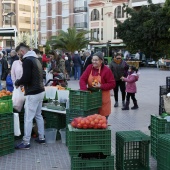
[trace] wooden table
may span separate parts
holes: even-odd
[[[139,68],[139,63],[142,61],[126,61],[126,62],[129,66],[133,66],[137,68],[138,70]]]

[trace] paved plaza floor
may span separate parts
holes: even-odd
[[[159,102],[159,85],[166,85],[166,77],[170,75],[170,71],[163,71],[156,68],[143,68],[139,69],[140,75],[139,81],[137,83],[137,87],[138,91],[136,97],[138,101],[139,109],[137,110],[121,111],[121,97],[119,93],[119,108],[113,108],[114,102],[114,98],[112,95],[112,112],[109,118],[109,122],[112,132],[112,151],[115,156],[115,132],[125,130],[140,130],[147,134],[150,134],[148,127],[150,123],[150,114],[158,114]],[[56,170],[70,170],[70,158],[68,152],[68,148],[58,140],[55,144],[40,145],[36,144],[32,139],[31,144],[31,150],[17,150],[13,153],[2,157],[0,157],[0,170]],[[73,89],[79,89],[78,81],[71,80],[68,85]],[[150,162],[151,170],[156,170],[157,168],[156,161],[150,156]],[[132,101],[129,105],[132,106]]]

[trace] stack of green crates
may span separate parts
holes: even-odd
[[[170,134],[162,134],[164,135],[159,135],[158,138],[158,143],[157,158],[157,169],[160,170],[170,170]]]
[[[98,109],[101,107],[102,103],[102,93],[100,90],[92,92],[88,91],[74,90],[70,90],[69,101],[69,108],[70,109],[66,110],[66,124],[68,125],[74,118],[79,117],[85,117],[94,114],[98,113]],[[66,125],[66,144],[67,146],[68,136],[68,129]]]
[[[158,136],[161,134],[170,133],[170,122],[167,122],[167,120],[160,117],[161,116],[151,115],[151,154],[153,157],[153,158],[157,159],[157,152],[158,140]]]
[[[61,114],[53,112],[45,111],[43,111],[43,115],[46,122],[45,125],[46,128],[55,128],[57,129],[57,133],[56,140],[60,140],[61,138],[61,136],[59,132],[60,129],[66,128],[66,114]]]
[[[12,112],[13,110],[12,104],[12,100],[0,100],[0,156],[7,155],[5,154],[13,153],[14,151],[14,117]]]
[[[68,147],[69,153],[71,157],[71,170],[80,170],[78,169],[85,170],[114,170],[114,156],[111,155],[111,130],[107,128],[108,129],[81,129],[73,128],[69,123],[68,128]]]
[[[149,163],[149,149],[150,137],[140,131],[119,131],[121,132],[116,132],[116,169],[119,170],[150,170]]]

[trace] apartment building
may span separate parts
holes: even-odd
[[[0,11],[2,11],[0,15],[0,27],[6,28],[6,27],[10,28],[11,27],[16,28],[18,31],[18,33],[25,32],[26,32],[32,35],[31,38],[33,35],[33,33],[38,30],[38,0],[3,0],[1,1],[0,2]],[[10,48],[12,42],[12,48],[14,48],[14,40],[9,37],[0,37],[0,46],[4,48]]]
[[[117,44],[122,43],[122,40],[118,38],[115,30],[116,26],[117,28],[116,19],[118,19],[122,22],[126,19],[127,19],[126,13],[123,10],[123,3],[128,4],[128,0],[103,0],[99,1],[95,0],[91,0],[91,1],[89,4],[89,13],[90,15],[89,28],[91,32],[90,38],[92,39],[91,44],[103,44],[109,41],[110,41]]]
[[[68,31],[66,30],[70,27],[76,27],[77,30],[86,29],[88,29],[89,18],[88,11],[88,6],[89,0],[50,0],[52,1],[44,0],[40,0],[39,5],[39,44],[43,46],[50,37],[53,36],[57,35],[59,30]]]

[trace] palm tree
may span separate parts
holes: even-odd
[[[85,37],[86,34],[90,32],[88,31],[84,31],[86,30],[81,31],[77,31],[76,28],[69,28],[67,30],[69,31],[65,32],[61,30],[62,31],[60,31],[58,36],[52,36],[50,40],[50,43],[53,47],[62,49],[70,52],[74,52],[74,51],[83,49],[84,48],[88,45],[89,41],[88,38]]]

